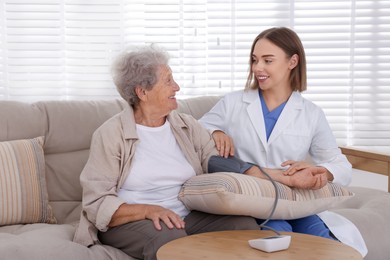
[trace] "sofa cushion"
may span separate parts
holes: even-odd
[[[177,111],[180,113],[185,113],[191,115],[196,119],[199,119],[207,112],[220,100],[221,96],[201,96],[199,97],[195,97],[184,99],[179,99],[178,102],[178,107]]]
[[[275,189],[271,181],[241,174],[233,173],[213,173],[191,177],[183,186],[179,194],[179,198],[186,206],[189,210],[199,210],[215,214],[238,215],[247,215],[262,219],[268,218],[275,202]],[[329,183],[321,189],[315,190],[308,190],[292,188],[276,182],[279,198],[277,202],[277,206],[273,214],[272,219],[294,219],[303,217],[321,212],[330,208],[341,202],[353,197],[353,193],[349,191],[345,188],[333,183]]]
[[[45,158],[45,170],[48,196],[50,204],[58,223],[70,223],[80,220],[80,206],[82,191],[79,179],[82,170],[89,156],[89,148],[92,134],[101,124],[114,115],[124,109],[126,102],[122,100],[117,99],[113,100],[85,100],[43,101],[31,103],[16,101],[0,101],[0,141],[5,141],[25,139],[31,139],[38,136],[45,136],[44,150]]]
[[[368,251],[367,255],[363,258],[366,260],[389,259],[390,253],[389,241],[385,238],[390,232],[390,227],[389,223],[390,215],[390,193],[380,190],[363,187],[349,187],[348,189],[356,195],[351,199],[343,202],[339,204],[330,211],[332,211],[350,220],[357,227],[365,241]]]
[[[31,223],[57,223],[53,215],[51,207],[48,202],[48,196],[46,187],[45,172],[45,160],[42,145],[43,147],[44,137],[39,137],[32,139],[27,139],[4,142],[0,142],[0,187],[1,193],[0,202],[0,225],[24,224]]]
[[[0,259],[11,259],[48,260],[76,260],[80,259],[85,260],[104,260],[108,259],[123,260],[132,260],[133,258],[127,255],[120,250],[109,246],[99,244],[88,248],[72,241],[75,230],[75,225],[67,224],[60,224],[54,225],[37,223],[28,225],[16,225],[0,227]]]
[[[81,208],[76,205],[81,202],[82,192],[79,178],[89,155],[89,148],[93,132],[109,118],[123,110],[126,104],[123,100],[100,100],[78,101],[74,100],[72,101],[53,101],[37,102],[36,104],[44,114],[46,118],[47,126],[45,133],[46,140],[44,149],[45,154],[47,181],[49,198],[54,212],[59,223],[71,223],[80,219],[80,215],[74,213]]]

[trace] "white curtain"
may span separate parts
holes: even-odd
[[[118,98],[110,73],[110,65],[118,52],[132,45],[155,43],[167,49],[172,56],[171,63],[175,78],[181,87],[179,98],[203,95],[222,95],[230,91],[242,89],[247,76],[250,47],[254,38],[263,30],[275,26],[286,26],[295,30],[300,36],[305,47],[308,65],[308,90],[303,94],[324,109],[339,144],[344,145],[390,147],[390,0],[335,0],[331,1],[283,0],[127,0],[0,0],[0,100],[12,100],[33,101],[42,100],[95,99]]]

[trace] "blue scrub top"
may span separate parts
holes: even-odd
[[[261,91],[259,89],[259,94],[262,108],[263,112],[263,116],[265,124],[266,131],[266,135],[267,139],[268,140],[277,121],[280,115],[284,108],[287,101],[285,102],[284,102],[276,108],[270,112],[266,104],[262,95]]]

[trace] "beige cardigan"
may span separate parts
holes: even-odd
[[[80,221],[75,233],[74,241],[86,246],[90,246],[99,242],[97,236],[98,230],[102,231],[106,231],[112,216],[119,207],[124,201],[117,196],[117,192],[124,182],[128,174],[133,157],[136,150],[136,145],[138,141],[133,110],[129,105],[125,110],[108,120],[94,132],[92,139],[89,158],[81,174],[80,179],[83,190],[82,209]],[[207,172],[208,162],[210,157],[218,154],[213,140],[208,132],[191,116],[172,111],[167,118],[171,125],[171,128],[176,139],[185,156],[194,169],[197,175],[199,175]]]

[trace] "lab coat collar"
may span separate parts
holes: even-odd
[[[250,119],[256,130],[257,134],[263,145],[266,151],[268,151],[268,147],[276,138],[282,134],[284,129],[288,126],[303,107],[303,98],[299,92],[293,92],[287,102],[267,142],[266,135],[265,126],[262,109],[259,96],[258,94],[258,90],[246,90],[243,94],[243,102],[248,103],[247,112]]]
[[[246,109],[249,117],[260,140],[267,153],[268,150],[268,142],[267,144],[265,125],[264,121],[262,108],[258,92],[258,90],[254,90],[250,89],[252,90],[245,90],[243,94],[243,102],[248,104],[247,108]]]
[[[287,102],[282,112],[279,117],[271,134],[268,141],[268,144],[271,144],[274,140],[278,138],[288,126],[296,117],[299,112],[303,109],[303,99],[301,95],[297,92],[293,92]]]

